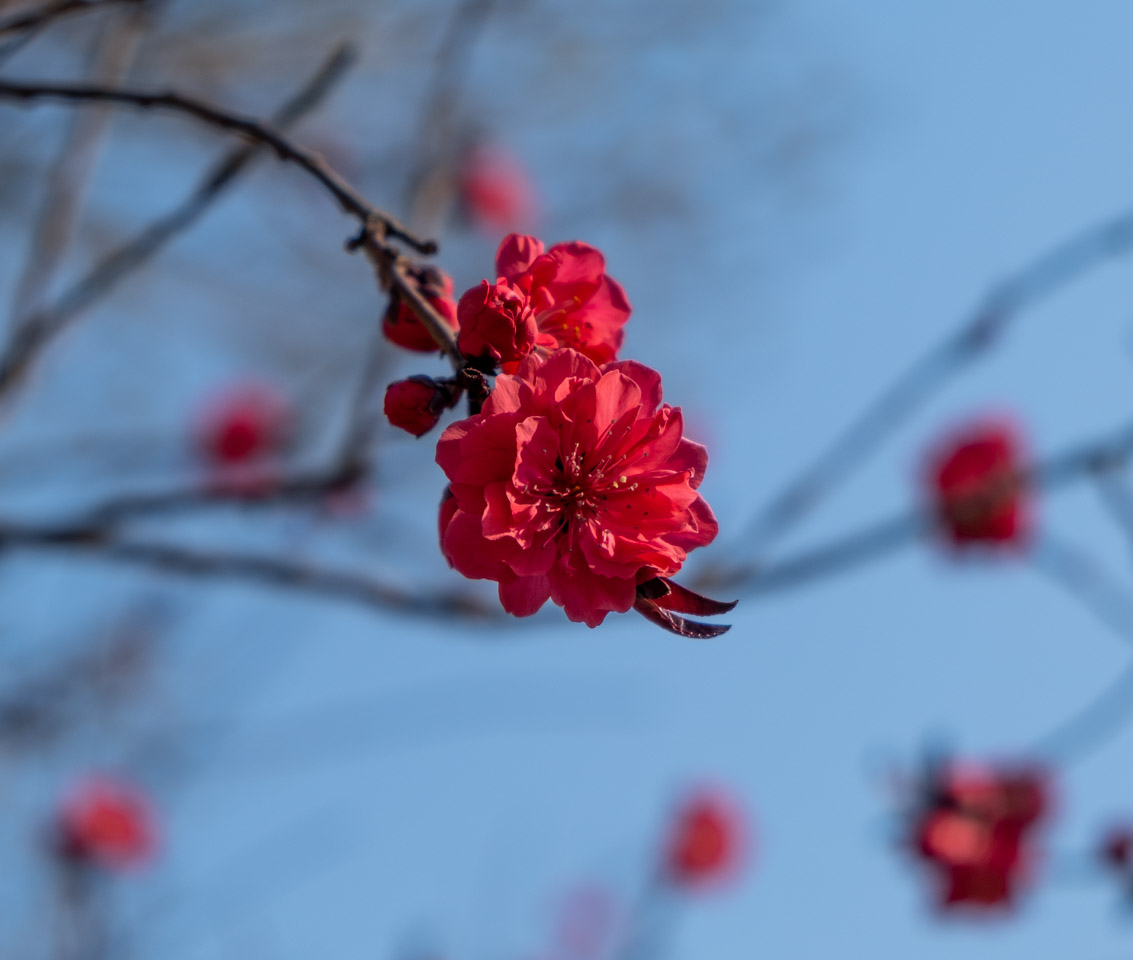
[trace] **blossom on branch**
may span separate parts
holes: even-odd
[[[405,303],[396,290],[391,291],[389,304],[383,318],[383,333],[390,341],[406,349],[421,352],[437,352],[440,348],[409,305]],[[447,274],[434,266],[411,266],[408,272],[410,280],[414,282],[424,298],[444,321],[455,331],[457,327],[457,306],[453,294],[453,282]]]
[[[502,606],[515,616],[531,616],[549,599],[564,609],[569,619],[596,627],[610,612],[626,612],[637,602],[639,586],[680,571],[688,552],[715,539],[718,527],[711,510],[697,491],[707,463],[705,448],[684,438],[681,411],[661,402],[661,376],[638,362],[622,361],[600,367],[575,350],[557,350],[543,363],[535,355],[523,361],[514,375],[500,375],[481,413],[447,427],[438,444],[436,458],[451,484],[440,511],[441,548],[448,562],[467,578],[497,580]]]
[[[939,904],[946,910],[966,904],[978,908],[1006,908],[1013,904],[1019,885],[1029,878],[1035,858],[1031,834],[1047,813],[1050,805],[1046,778],[1036,770],[1003,770],[948,767],[935,772],[926,787],[922,805],[915,813],[912,829],[912,846],[936,877],[939,885]]]
[[[503,239],[496,255],[496,283],[486,281],[461,297],[460,323],[473,325],[466,334],[463,330],[459,349],[472,359],[487,356],[505,365],[505,372],[514,372],[516,361],[535,350],[543,357],[564,346],[578,351],[599,365],[615,359],[624,339],[624,326],[632,310],[622,287],[605,273],[605,259],[598,249],[579,242],[557,244],[545,252],[543,244],[535,237],[512,234]]]
[[[493,284],[486,280],[462,295],[458,305],[459,330],[458,347],[464,356],[485,361],[493,367],[503,364],[513,364],[530,354],[535,345],[538,334],[534,313],[528,297],[502,277]]]
[[[1008,422],[988,421],[971,425],[942,443],[932,457],[929,468],[929,482],[942,534],[955,545],[963,547],[975,543],[1004,546],[1021,545],[1030,534],[1030,495],[1020,474],[1023,459],[1018,433]]]
[[[79,784],[63,803],[56,822],[57,848],[61,855],[71,862],[92,865],[111,870],[119,870],[142,865],[153,857],[157,843],[157,835],[150,804],[144,795],[129,785],[106,776],[92,776]]]

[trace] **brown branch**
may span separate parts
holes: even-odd
[[[431,256],[437,249],[435,242],[418,238],[391,215],[373,206],[325,162],[319,154],[292,141],[266,123],[222,109],[197,98],[173,92],[105,88],[91,85],[59,83],[34,83],[0,80],[0,98],[22,102],[53,101],[68,103],[104,103],[156,110],[166,110],[195,118],[209,125],[270,148],[282,162],[294,164],[318,182],[337,202],[343,211],[357,219],[364,230],[404,242],[420,253]]]
[[[95,555],[113,561],[195,578],[231,578],[350,601],[375,609],[419,617],[500,619],[500,612],[463,593],[415,592],[349,571],[317,567],[298,561],[253,553],[211,551],[160,543],[116,538],[103,529],[66,527],[38,528],[0,525],[0,549],[58,550]]]
[[[37,10],[15,15],[0,23],[0,37],[8,36],[7,41],[0,45],[0,64],[4,63],[56,21],[72,14],[84,13],[123,3],[144,4],[149,0],[57,0]]]
[[[878,397],[814,461],[787,484],[751,521],[741,539],[757,558],[863,464],[877,447],[955,375],[993,347],[1023,312],[1073,282],[1103,262],[1133,251],[1133,209],[1089,228],[1052,249],[993,288],[957,329],[916,361]]]
[[[101,555],[107,559],[199,577],[227,576],[349,599],[375,607],[419,615],[488,615],[486,607],[464,596],[411,593],[350,572],[319,569],[300,562],[252,554],[200,551],[176,546],[120,539],[114,535],[113,524],[135,516],[233,499],[234,495],[197,490],[128,498],[105,505],[69,523],[38,527],[0,522],[0,550],[70,550]],[[936,521],[929,506],[881,521],[852,534],[762,569],[751,567],[713,573],[694,579],[697,590],[729,586],[756,595],[800,587],[887,555],[929,533]],[[1019,482],[1031,489],[1056,489],[1133,456],[1133,426],[1020,471]],[[317,476],[261,495],[263,501],[308,495],[321,482]],[[246,501],[252,503],[257,495],[248,494]]]
[[[134,238],[112,252],[62,294],[53,305],[34,314],[16,332],[0,359],[0,400],[9,397],[49,343],[97,300],[112,291],[122,279],[146,265],[175,237],[195,224],[211,205],[249,166],[263,148],[257,144],[235,149],[213,166],[189,196],[175,209],[153,222]],[[293,125],[325,99],[357,58],[354,50],[346,44],[337,49],[300,91],[273,115],[272,124],[283,131]]]
[[[231,113],[198,99],[173,92],[154,92],[94,87],[89,85],[24,83],[0,80],[0,98],[22,102],[55,101],[66,103],[110,103],[147,109],[162,109],[186,115],[270,148],[282,162],[292,163],[312,177],[327,190],[345,212],[359,221],[361,231],[347,246],[350,250],[363,249],[373,264],[383,288],[396,287],[456,369],[465,364],[449,327],[424,298],[408,276],[400,253],[387,243],[387,239],[401,240],[420,253],[428,255],[437,252],[436,242],[418,238],[391,215],[371,205],[316,153],[290,140],[272,127],[254,119]],[[7,389],[4,380],[0,377],[0,395]]]

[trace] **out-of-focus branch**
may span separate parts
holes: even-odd
[[[126,276],[145,266],[176,236],[193,225],[250,164],[262,149],[261,145],[249,145],[232,151],[209,170],[195,189],[178,207],[156,220],[132,239],[112,252],[62,294],[54,304],[35,313],[17,330],[0,359],[0,403],[9,396],[47,345],[85,310],[110,291]],[[272,124],[285,131],[322,102],[356,60],[356,53],[348,44],[339,47],[297,94],[273,115]]]
[[[211,551],[160,543],[116,538],[108,530],[85,528],[38,528],[3,525],[0,529],[0,549],[53,550],[92,554],[114,561],[192,577],[244,580],[347,600],[384,611],[422,617],[500,619],[499,610],[486,606],[467,594],[446,592],[412,592],[351,571],[320,568],[297,561],[258,554],[221,550]]]
[[[1133,644],[1133,598],[1127,590],[1110,580],[1090,556],[1073,546],[1047,534],[1038,544],[1033,556],[1035,568],[1073,597],[1100,622],[1128,644]],[[1084,707],[1046,734],[1028,752],[1060,765],[1084,758],[1127,723],[1133,710],[1133,662]]]
[[[1093,226],[1052,249],[993,288],[957,329],[916,361],[854,419],[826,450],[787,484],[754,518],[740,539],[758,561],[763,552],[805,516],[870,457],[877,447],[946,383],[970,363],[990,350],[1022,313],[1106,261],[1133,251],[1133,209],[1113,218]]]
[[[112,115],[110,109],[104,107],[77,113],[72,119],[67,135],[50,172],[47,193],[36,219],[36,226],[23,271],[17,282],[12,305],[11,336],[18,341],[24,337],[24,329],[34,322],[34,315],[46,301],[52,284],[71,246]],[[149,20],[149,4],[138,3],[122,17],[107,21],[93,51],[90,72],[92,83],[102,86],[118,84],[128,73]]]
[[[472,58],[477,39],[490,17],[495,0],[457,0],[434,58],[435,66],[424,100],[414,146],[409,158],[410,181],[407,190],[407,209],[413,212],[411,220],[415,225],[431,222],[430,209],[447,206],[451,198],[451,152],[457,139],[456,108]]]
[[[422,615],[486,614],[485,607],[462,596],[411,593],[347,571],[326,571],[292,560],[220,551],[209,552],[119,538],[113,524],[137,516],[215,502],[222,496],[203,491],[187,491],[181,494],[160,494],[110,502],[67,524],[32,526],[0,521],[0,551],[22,549],[66,550],[96,554],[112,560],[196,576],[225,577],[263,582],[350,599],[380,608]],[[937,521],[927,506],[902,514],[763,569],[749,567],[702,576],[695,581],[697,590],[731,586],[753,595],[799,587],[884,556],[901,546],[912,544]],[[1061,487],[1119,463],[1133,454],[1133,426],[1021,471],[1017,482],[1032,489]],[[283,486],[280,498],[307,496],[320,482],[318,477],[296,480],[294,489]],[[984,509],[984,495],[973,495],[952,504],[957,509]],[[261,496],[270,501],[270,489]]]
[[[751,563],[729,569],[708,569],[694,580],[694,590],[740,588],[751,595],[802,586],[886,555],[903,546],[910,544],[932,529],[936,521],[927,505],[919,510],[886,519],[834,541],[765,566]],[[1054,489],[1080,479],[1113,469],[1133,455],[1133,426],[1128,426],[1109,436],[1074,448],[1063,454],[1020,471],[1018,482],[1029,488]],[[972,509],[981,510],[981,495],[970,497]],[[956,507],[963,509],[962,501]]]
[[[4,63],[26,44],[56,21],[70,15],[92,11],[119,4],[144,4],[148,0],[56,0],[38,9],[14,15],[0,22],[0,38],[8,38],[0,46],[0,64]]]
[[[37,9],[17,14],[0,22],[0,37],[41,28],[54,21],[69,15],[87,12],[117,4],[144,4],[147,0],[55,0]]]
[[[266,123],[224,110],[197,98],[173,92],[147,91],[108,88],[82,84],[17,82],[0,79],[0,99],[28,102],[52,100],[68,103],[107,103],[144,109],[165,110],[193,117],[209,125],[241,136],[250,141],[270,148],[282,162],[294,164],[321,184],[345,212],[356,218],[365,230],[380,231],[387,237],[405,242],[417,252],[428,255],[435,253],[437,248],[434,241],[418,238],[391,215],[371,205],[317,153],[294,142]]]

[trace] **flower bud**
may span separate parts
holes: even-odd
[[[387,339],[403,348],[420,352],[434,352],[439,349],[429,332],[422,324],[410,306],[394,291],[383,319],[383,332]],[[412,268],[409,272],[410,279],[416,284],[421,294],[447,324],[455,331],[457,324],[457,311],[454,297],[452,280],[447,274],[432,266]]]
[[[425,376],[415,376],[408,379],[394,382],[387,389],[384,402],[384,411],[390,423],[417,437],[424,435],[436,426],[444,410],[453,405],[455,398],[447,386]]]
[[[516,362],[528,355],[534,347],[538,332],[533,311],[525,294],[502,277],[494,283],[484,280],[480,285],[469,290],[461,297],[458,309],[460,328],[458,347],[465,356],[474,359],[487,359],[497,364]]]

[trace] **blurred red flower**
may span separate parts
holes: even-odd
[[[939,879],[940,905],[945,909],[967,904],[982,908],[1009,907],[1013,903],[1018,886],[1031,875],[1035,858],[1031,834],[1048,812],[1050,803],[1046,778],[1035,770],[987,770],[953,767],[937,771],[925,791],[925,802],[915,815],[912,832],[914,849]]]
[[[395,289],[390,295],[389,304],[383,318],[383,332],[386,338],[405,349],[421,352],[437,352],[439,347],[409,305],[404,302]],[[415,266],[409,268],[408,275],[425,299],[455,333],[457,326],[457,305],[453,295],[453,282],[447,274],[434,266]]]
[[[735,804],[723,793],[716,791],[701,791],[688,798],[679,811],[669,838],[666,854],[666,871],[671,880],[681,885],[696,886],[726,879],[738,868],[743,850],[743,820]]]
[[[77,785],[61,806],[57,824],[60,851],[69,860],[117,870],[143,865],[153,857],[157,843],[155,823],[148,799],[135,788],[121,781],[105,776],[91,776]]]
[[[265,384],[248,382],[235,385],[212,399],[201,415],[197,430],[198,445],[204,458],[214,466],[222,468],[251,466],[261,462],[280,451],[290,436],[293,425],[293,415],[287,402],[277,390]]]
[[[632,360],[598,366],[577,351],[561,349],[544,362],[532,356],[523,361],[515,375],[500,375],[481,413],[449,426],[439,440],[436,458],[450,481],[450,494],[440,506],[441,549],[450,564],[468,578],[497,580],[503,608],[517,616],[533,615],[549,598],[564,608],[568,618],[596,627],[609,612],[626,612],[636,601],[638,584],[679,571],[689,551],[714,540],[718,523],[697,491],[708,459],[704,448],[684,438],[680,410],[661,403],[661,379],[656,372]]]
[[[1030,495],[1020,474],[1023,462],[1018,431],[1005,421],[986,421],[969,425],[942,443],[932,456],[929,468],[929,483],[942,533],[953,543],[960,546],[976,543],[1014,545],[1024,542],[1030,533]]]
[[[535,215],[536,204],[534,187],[524,166],[513,154],[498,146],[478,144],[465,152],[461,159],[457,179],[460,198],[468,218],[478,227],[492,234],[524,227],[530,227]]]

